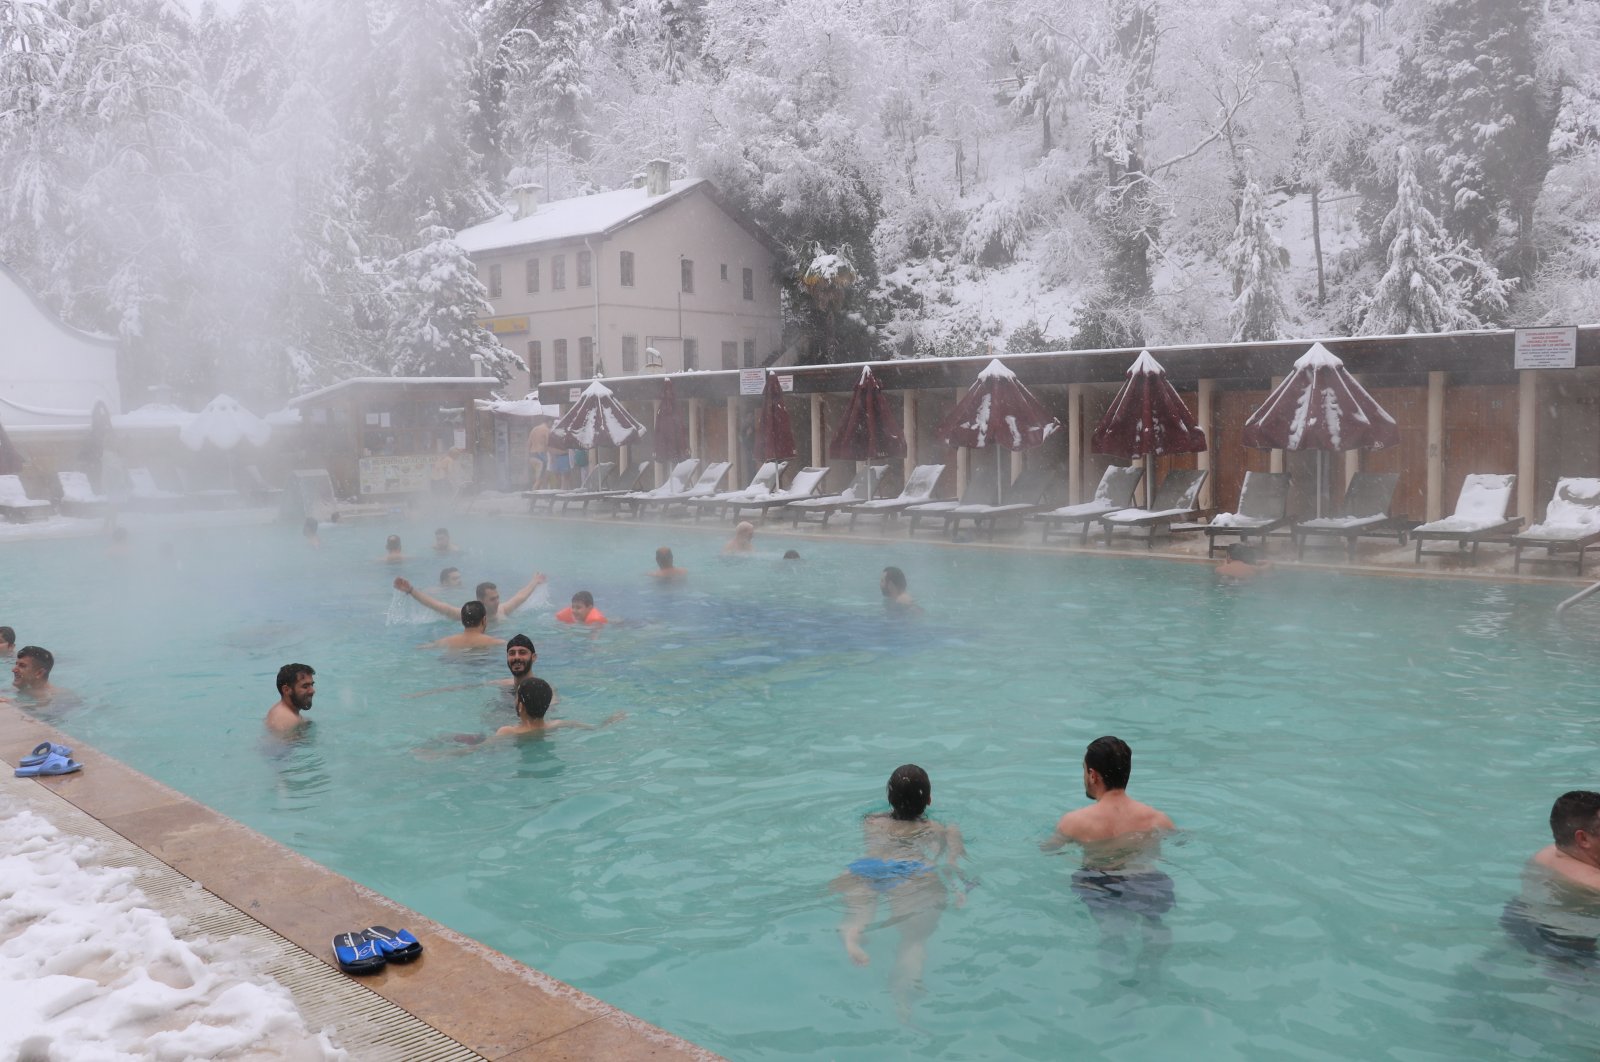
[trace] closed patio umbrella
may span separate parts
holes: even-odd
[[[756,461],[762,462],[788,459],[795,455],[796,449],[790,418],[784,399],[784,394],[778,374],[768,371],[757,422],[756,435]]]
[[[662,392],[655,415],[653,437],[653,456],[656,461],[670,464],[689,456],[689,444],[687,424],[675,393],[674,381],[669,377],[663,381]]]
[[[577,403],[558,420],[552,429],[549,440],[551,445],[558,449],[576,448],[590,450],[599,445],[624,446],[646,435],[646,428],[629,413],[602,382],[596,378],[582,393]]]
[[[1001,449],[1019,451],[1039,446],[1061,425],[1038,398],[1019,381],[1013,372],[995,358],[988,364],[937,427],[935,434],[949,445],[979,449],[994,446],[996,465],[996,505],[1002,502],[1006,477],[1000,475]]]
[[[1170,383],[1163,368],[1147,350],[1141,352],[1127,372],[1127,379],[1092,433],[1091,452],[1131,459],[1141,457],[1146,461],[1144,478],[1147,506],[1153,496],[1154,457],[1159,455],[1204,452],[1208,446],[1203,431],[1195,424],[1187,407]]]
[[[1326,455],[1331,452],[1364,449],[1380,449],[1400,443],[1396,420],[1352,377],[1339,358],[1317,342],[1295,362],[1294,370],[1244,422],[1243,444],[1258,449],[1317,450],[1317,516],[1322,516],[1326,483]]]
[[[907,452],[907,442],[887,396],[871,368],[867,364],[854,388],[844,418],[829,445],[829,454],[855,461],[864,461],[892,457],[904,457]],[[866,477],[867,501],[872,499],[872,477],[869,471]]]

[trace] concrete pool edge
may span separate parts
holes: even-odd
[[[360,984],[452,1040],[488,1059],[521,1062],[543,1059],[614,1058],[715,1060],[720,1057],[452,930],[329,869],[34,718],[15,705],[0,705],[0,748],[8,765],[39,742],[50,740],[72,745],[84,769],[72,775],[38,779],[36,783],[285,939],[327,963],[330,939],[335,933],[374,924],[404,925],[425,941],[428,950],[420,961],[359,979]]]

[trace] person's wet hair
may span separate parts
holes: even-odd
[[[1131,749],[1126,742],[1114,736],[1102,736],[1089,744],[1084,755],[1084,766],[1097,772],[1105,785],[1111,790],[1121,790],[1127,787],[1131,773]]]
[[[315,671],[311,666],[300,663],[291,663],[281,666],[277,674],[276,688],[281,695],[285,687],[292,688],[303,675],[315,676]]]
[[[664,546],[658,548],[655,552],[655,558],[659,568],[664,569],[670,568],[674,566],[674,559],[672,550]]]
[[[480,582],[475,589],[475,598],[481,602],[489,591],[493,591],[497,589],[497,585],[492,582]]]
[[[459,574],[459,569],[455,567],[447,567],[441,570],[439,577],[439,582],[441,586],[445,586],[450,585],[450,576],[453,574]]]
[[[748,521],[741,521],[736,525],[735,530],[736,535],[747,536],[753,536],[756,530],[755,525]]]
[[[791,549],[785,552],[782,559],[789,560],[798,560],[802,559],[800,554],[797,550]]]
[[[482,602],[474,600],[466,603],[461,607],[460,616],[464,628],[470,628],[478,626],[485,622],[487,614],[486,606]]]
[[[312,537],[318,533],[318,521],[313,517],[307,517],[304,522],[303,527],[303,535],[306,537]]]
[[[1555,800],[1550,816],[1550,824],[1555,844],[1559,847],[1567,847],[1573,844],[1577,830],[1600,835],[1597,820],[1600,815],[1600,794],[1592,791],[1569,791]]]
[[[888,587],[898,592],[904,592],[907,586],[906,576],[902,570],[894,566],[888,566],[883,569],[883,577]]]
[[[390,552],[399,552],[401,549],[401,538],[397,535],[390,535],[386,541],[386,550]]]
[[[534,644],[526,634],[518,633],[510,638],[507,642],[506,646],[507,650],[516,647],[522,647],[528,649],[530,653],[536,655],[536,650]]]
[[[1228,556],[1230,560],[1246,564],[1255,564],[1257,560],[1257,552],[1254,547],[1250,547],[1243,544],[1232,544],[1227,547]]]
[[[926,771],[916,764],[907,764],[899,767],[891,774],[887,784],[887,796],[893,810],[892,817],[898,820],[912,821],[921,817],[931,802],[931,783]]]
[[[54,662],[53,654],[44,648],[30,645],[24,647],[17,651],[16,656],[17,660],[32,659],[48,679],[50,673],[53,668]]]
[[[447,528],[440,527],[435,530],[434,534],[436,538],[441,536],[446,537],[450,536]]]
[[[9,646],[14,646],[16,639],[16,635],[14,629],[8,626],[0,626],[0,643]]]
[[[551,704],[554,692],[550,684],[541,678],[531,677],[522,681],[517,687],[516,696],[519,709],[531,720],[539,720],[544,718]]]
[[[571,599],[571,603],[575,605],[580,604],[592,608],[594,607],[594,599],[592,593],[586,590],[582,590],[575,593]]]

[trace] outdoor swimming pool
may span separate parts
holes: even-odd
[[[85,701],[51,720],[165,783],[468,935],[731,1058],[1279,1058],[1594,1057],[1597,978],[1554,977],[1505,943],[1496,921],[1560,791],[1592,786],[1596,626],[1561,624],[1552,611],[1566,589],[1278,572],[1248,587],[1219,587],[1206,566],[1089,556],[1022,556],[911,543],[794,542],[762,534],[757,558],[720,559],[721,532],[504,520],[450,525],[465,554],[442,562],[427,550],[432,525],[372,522],[328,528],[316,553],[288,526],[173,534],[181,569],[159,563],[154,532],[135,536],[133,558],[106,558],[102,541],[24,542],[0,546],[0,620],[57,654],[56,680]],[[512,719],[504,693],[479,687],[414,698],[407,694],[504,675],[503,658],[448,662],[412,648],[450,625],[386,625],[394,573],[428,586],[445,562],[512,592],[535,568],[550,573],[557,602],[586,587],[618,625],[594,635],[559,627],[539,608],[499,632],[527,631],[561,700],[554,714],[595,722],[621,708],[629,719],[603,731],[462,751],[440,735],[489,730]],[[932,774],[935,817],[961,825],[978,885],[964,907],[946,909],[930,943],[923,990],[903,1023],[888,985],[897,931],[877,924],[867,935],[872,966],[853,968],[835,936],[842,909],[827,884],[861,852],[860,815],[880,808],[889,771],[910,760]],[[1134,747],[1132,794],[1168,811],[1184,831],[1163,858],[1177,888],[1170,951],[1153,967],[1102,959],[1096,925],[1068,887],[1073,860],[1037,851],[1060,812],[1083,803],[1079,765],[1085,743],[1110,732]],[[314,735],[283,751],[260,737],[276,667],[293,659],[318,668]],[[882,565],[903,566],[926,617],[886,622],[876,587]],[[682,588],[650,586],[651,551],[665,542],[693,574]],[[417,559],[395,569],[376,562],[387,532],[399,530]],[[789,544],[806,554],[801,565],[777,559]]]

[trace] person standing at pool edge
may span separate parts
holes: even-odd
[[[286,733],[311,723],[301,715],[311,709],[315,690],[314,669],[308,665],[293,663],[282,666],[277,675],[276,684],[281,698],[269,709],[264,724],[273,731]]]

